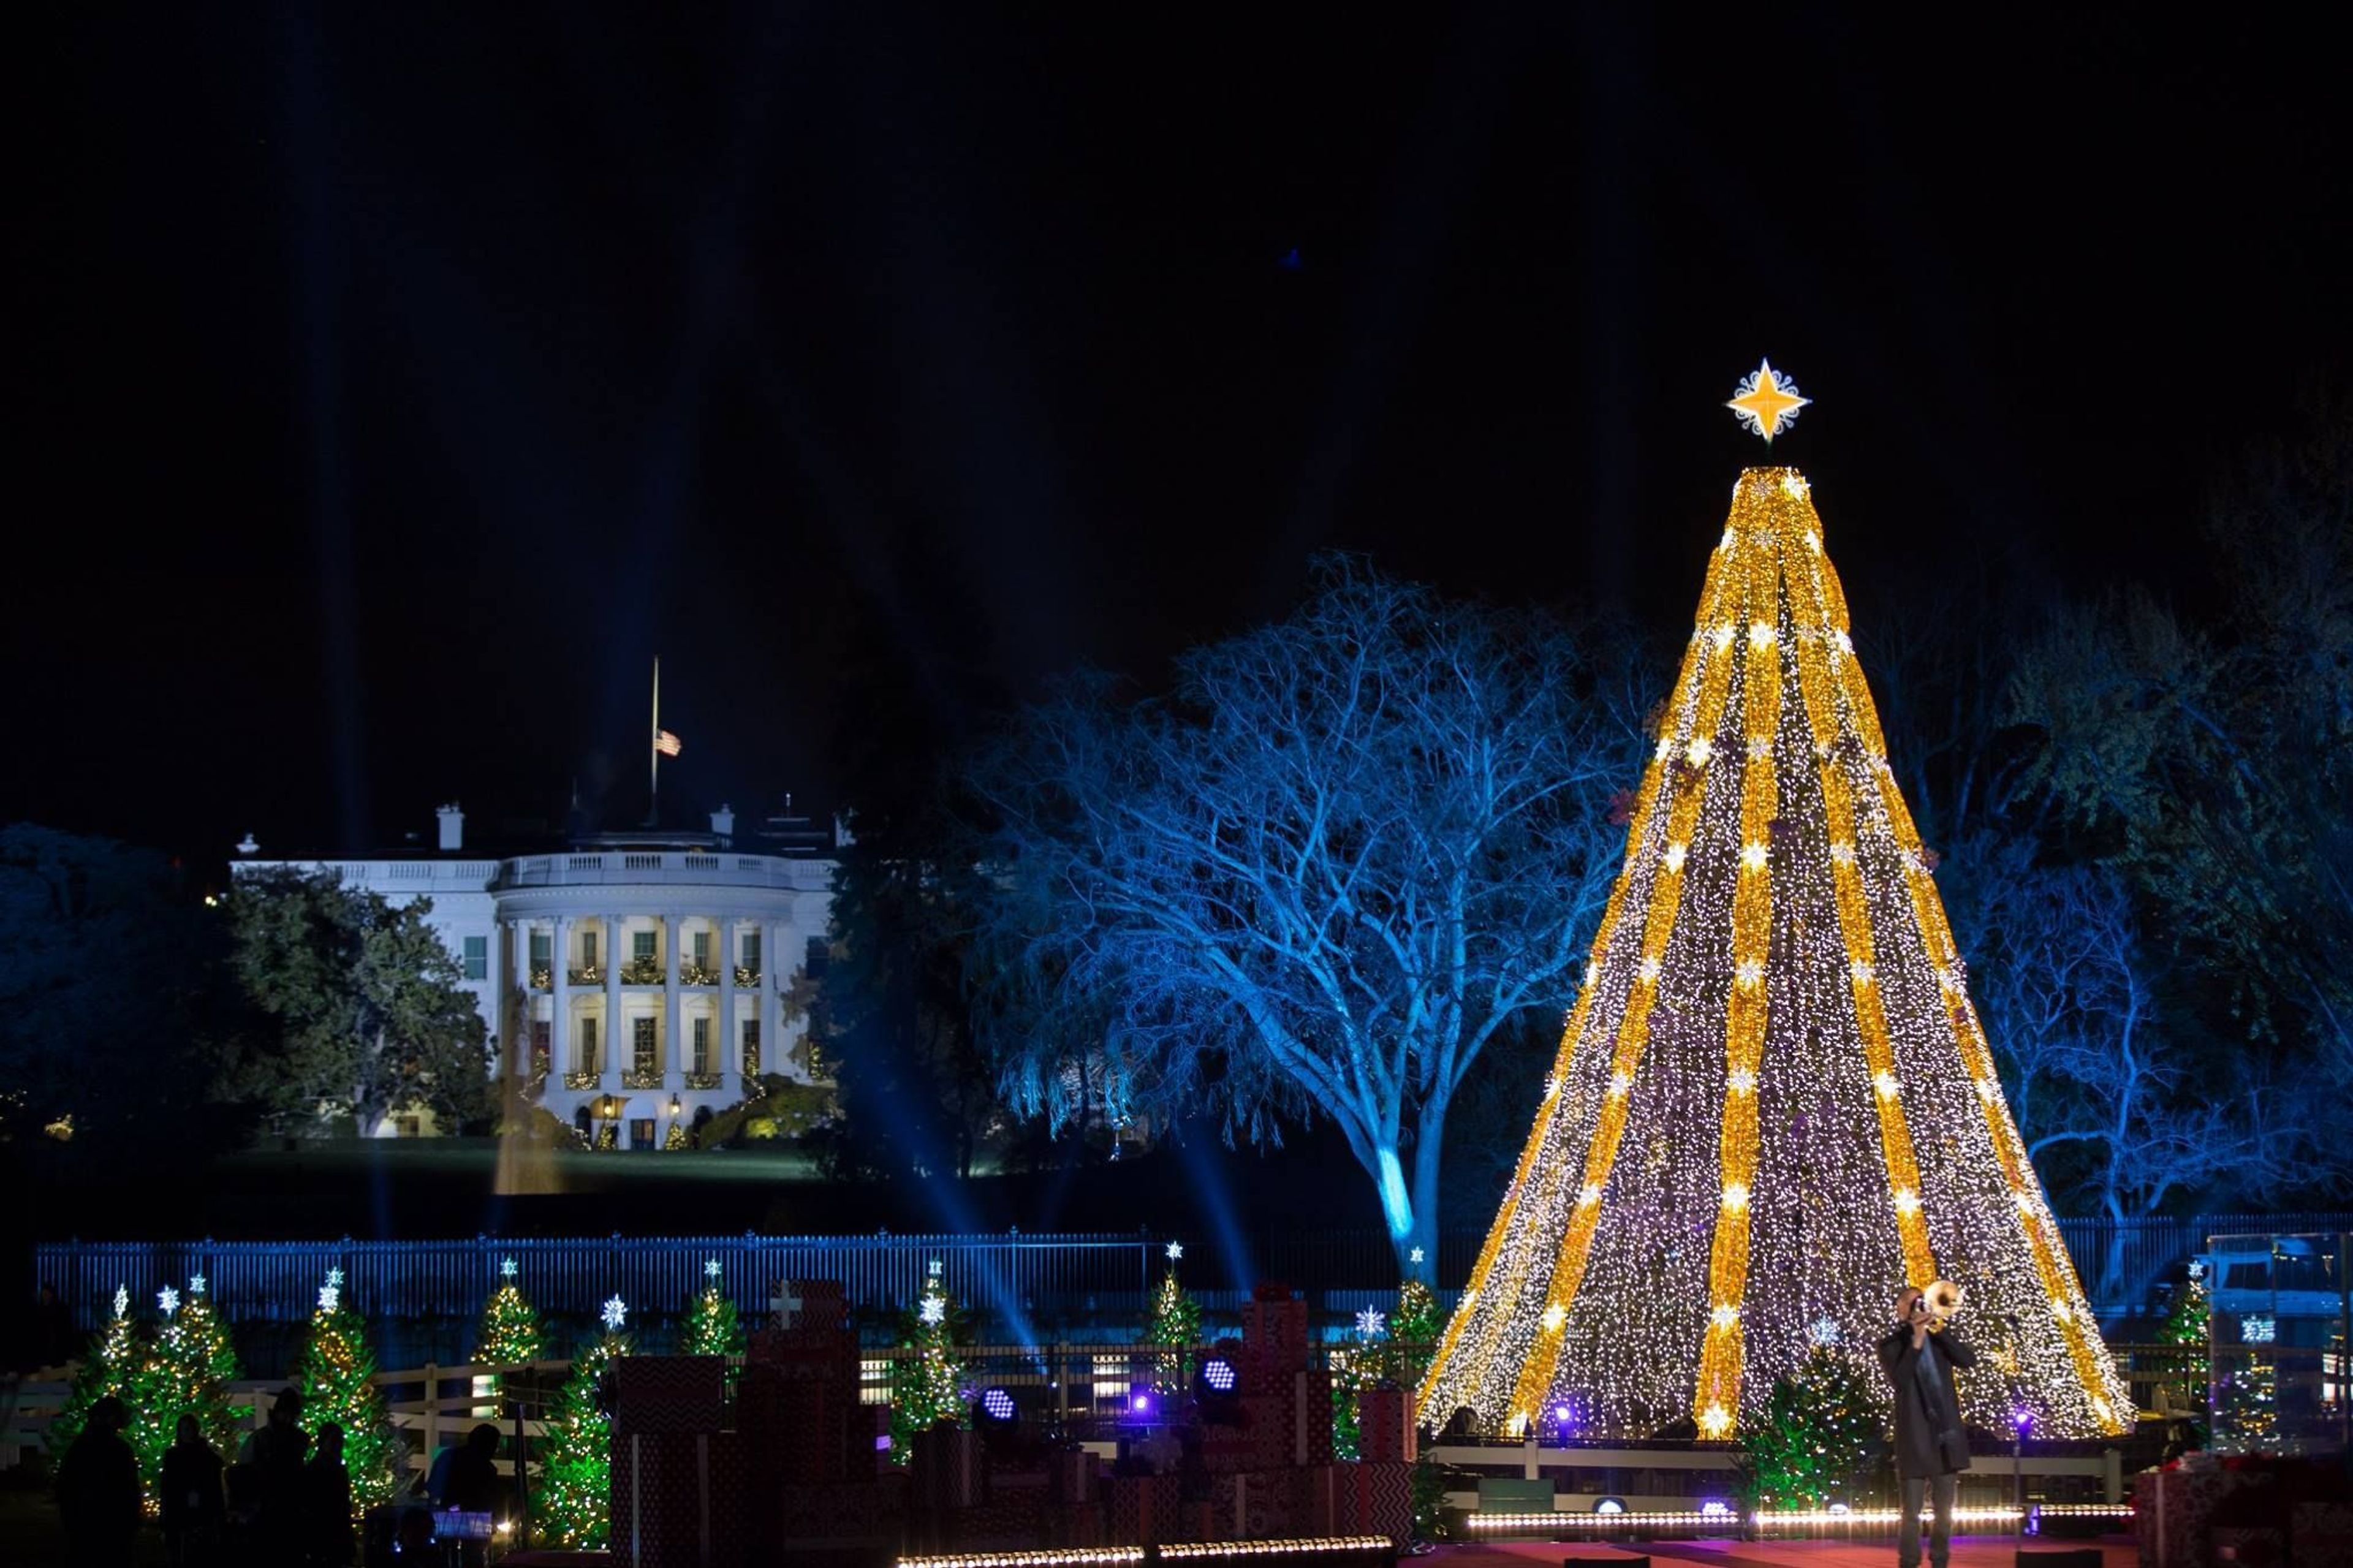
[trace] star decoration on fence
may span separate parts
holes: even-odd
[[[206,1277],[200,1272],[192,1276],[189,1281],[189,1293],[193,1296],[200,1296],[206,1293],[207,1287]]]
[[[119,1286],[112,1299],[113,1312],[118,1319],[127,1315],[129,1300],[127,1287]]]
[[[502,1279],[511,1281],[516,1278],[518,1271],[518,1266],[514,1258],[509,1257],[502,1259],[499,1266],[499,1271]]]
[[[626,1321],[627,1308],[623,1299],[617,1293],[603,1303],[600,1316],[608,1331],[619,1333]]]
[[[1366,1308],[1356,1313],[1356,1331],[1361,1337],[1369,1340],[1379,1336],[1385,1330],[1385,1314],[1377,1309]]]
[[[945,1302],[944,1298],[936,1294],[930,1294],[925,1297],[919,1309],[919,1320],[926,1325],[937,1325],[944,1322],[945,1314]]]
[[[706,1261],[703,1271],[707,1278],[715,1283],[722,1273],[721,1262],[714,1258]]]
[[[1167,1243],[1165,1250],[1166,1258],[1173,1263],[1182,1258],[1184,1249],[1180,1241],[1171,1240]]]
[[[1409,1255],[1409,1261],[1414,1265],[1420,1265],[1425,1259],[1425,1252],[1423,1248],[1418,1246],[1410,1249]]]
[[[165,1318],[169,1319],[176,1312],[180,1304],[180,1293],[177,1289],[167,1285],[158,1292],[159,1308]]]

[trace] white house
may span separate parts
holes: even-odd
[[[347,883],[400,901],[430,898],[430,921],[457,959],[506,1068],[540,1085],[537,1098],[552,1112],[601,1136],[610,1128],[622,1148],[660,1148],[670,1126],[742,1100],[746,1081],[764,1072],[807,1078],[792,1058],[806,1022],[785,1023],[780,998],[826,939],[835,865],[827,837],[800,818],[771,817],[739,846],[733,810],[712,812],[710,833],[652,830],[578,837],[564,847],[503,857],[466,851],[463,812],[455,804],[439,808],[438,849],[370,858],[264,858],[250,836],[237,847],[237,873],[269,867],[335,869]],[[394,1116],[381,1131],[390,1136],[428,1131],[429,1118]]]

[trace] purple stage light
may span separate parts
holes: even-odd
[[[986,1415],[991,1419],[1002,1422],[1014,1420],[1016,1414],[1015,1401],[1009,1393],[1004,1389],[992,1387],[985,1391],[981,1397],[981,1405]]]
[[[1139,1393],[1133,1397],[1132,1409],[1138,1413],[1147,1413],[1153,1408],[1150,1394]]]
[[[1204,1381],[1212,1391],[1221,1394],[1231,1393],[1238,1384],[1238,1373],[1232,1363],[1225,1358],[1211,1358],[1205,1363],[1203,1371]]]

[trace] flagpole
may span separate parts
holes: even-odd
[[[649,737],[650,779],[649,827],[659,826],[659,763],[660,752],[659,742],[659,656],[653,660],[652,694],[652,723]]]

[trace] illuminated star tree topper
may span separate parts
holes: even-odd
[[[339,1267],[329,1268],[326,1279],[318,1295],[318,1309],[321,1312],[332,1313],[339,1310],[341,1288],[343,1282],[343,1271]]]
[[[1365,1308],[1356,1313],[1356,1327],[1359,1337],[1368,1340],[1379,1337],[1385,1330],[1386,1315],[1377,1309]]]
[[[1798,395],[1794,383],[1769,365],[1769,361],[1760,361],[1760,366],[1737,384],[1736,396],[1725,405],[1736,413],[1743,426],[1768,444],[1798,417],[1799,411],[1812,401]]]
[[[1184,1248],[1180,1241],[1171,1240],[1166,1245],[1165,1253],[1166,1259],[1173,1263],[1181,1259],[1184,1254]]]
[[[158,1292],[158,1306],[164,1316],[168,1320],[177,1312],[181,1300],[180,1292],[176,1288],[167,1285]]]
[[[625,1326],[628,1310],[625,1302],[617,1292],[603,1303],[600,1312],[601,1319],[608,1332],[619,1333]]]

